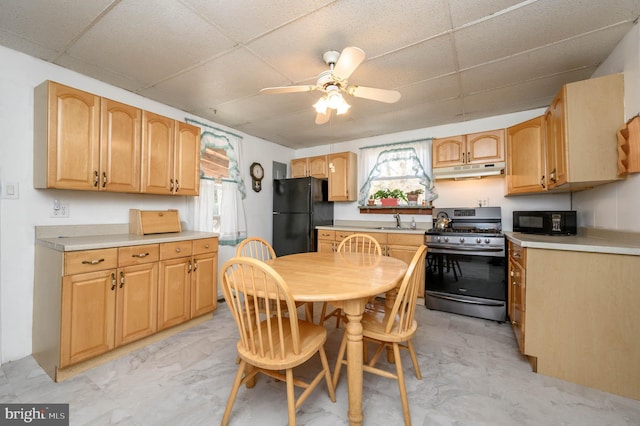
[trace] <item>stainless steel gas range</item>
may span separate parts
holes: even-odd
[[[425,303],[427,308],[504,322],[507,315],[507,286],[505,241],[501,226],[501,207],[479,207],[477,208],[433,208],[433,228],[425,233],[425,244],[428,248],[425,279]]]

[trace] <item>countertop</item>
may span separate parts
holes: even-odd
[[[569,236],[551,236],[526,234],[515,232],[504,232],[507,239],[512,241],[523,247],[557,250],[588,252],[611,254],[631,255],[640,256],[640,234],[636,233],[592,228],[579,228],[577,235]]]
[[[128,228],[117,225],[106,226],[100,225],[88,225],[90,226],[48,227],[36,227],[36,244],[59,251],[67,252],[72,251],[86,250],[161,243],[218,237],[220,235],[215,233],[192,231],[184,231],[175,233],[151,234],[145,236],[127,233]]]

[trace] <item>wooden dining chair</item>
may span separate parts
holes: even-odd
[[[241,256],[248,257],[265,262],[276,258],[276,254],[272,246],[265,240],[259,237],[248,237],[238,244],[236,251],[236,256]],[[296,307],[305,306],[305,311],[306,319],[312,321],[313,315],[312,305],[302,302],[296,302]],[[287,307],[282,304],[284,309]]]
[[[383,303],[368,305],[362,318],[363,336],[364,344],[372,342],[377,344],[376,351],[369,361],[362,367],[364,371],[397,380],[399,388],[405,423],[407,425],[411,424],[409,407],[400,353],[400,348],[405,349],[409,352],[417,379],[422,378],[412,340],[417,328],[417,323],[414,318],[419,287],[424,285],[425,261],[427,247],[423,244],[416,252],[399,287],[394,304],[390,307],[386,307]],[[385,347],[392,347],[396,369],[395,373],[375,366]],[[347,335],[345,331],[340,347],[333,377],[334,388],[337,385],[342,365],[346,365],[345,352],[347,340]]]
[[[366,234],[355,233],[342,240],[336,251],[339,252],[350,252],[365,253],[381,255],[382,253],[381,247],[376,239]],[[323,302],[320,318],[320,324],[324,324],[325,321],[332,317],[336,317],[336,328],[339,328],[341,320],[345,318],[341,308],[336,308],[327,314],[328,302]]]
[[[254,378],[258,372],[286,383],[289,425],[296,425],[295,412],[315,388],[324,378],[331,401],[336,401],[334,388],[324,347],[327,337],[327,331],[323,326],[298,319],[295,303],[286,284],[280,275],[264,262],[245,257],[235,257],[226,262],[222,267],[221,282],[224,297],[237,325],[240,337],[236,347],[240,361],[221,424],[227,426],[237,393],[240,387]],[[311,359],[315,354],[319,354],[322,368],[310,382],[305,382],[300,378],[294,378],[292,369]],[[257,305],[257,298],[264,298],[269,302],[265,304],[265,312],[257,311],[251,307]],[[301,387],[305,390],[296,398],[294,386]],[[287,316],[282,308],[281,300],[287,306]]]

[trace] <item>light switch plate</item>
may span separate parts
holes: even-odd
[[[3,182],[1,186],[1,197],[4,199],[19,199],[19,184],[16,182]]]

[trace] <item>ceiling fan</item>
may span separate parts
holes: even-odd
[[[337,114],[342,114],[348,111],[350,105],[346,103],[342,95],[344,93],[355,97],[389,103],[395,103],[400,99],[401,95],[398,91],[353,85],[348,85],[348,79],[355,70],[363,61],[366,53],[358,47],[346,47],[342,52],[328,51],[324,53],[323,60],[331,68],[320,73],[315,85],[306,85],[271,87],[261,89],[260,92],[266,94],[293,93],[297,92],[320,91],[325,93],[314,105],[317,113],[315,121],[316,124],[323,124],[330,120],[331,109],[335,109]]]

